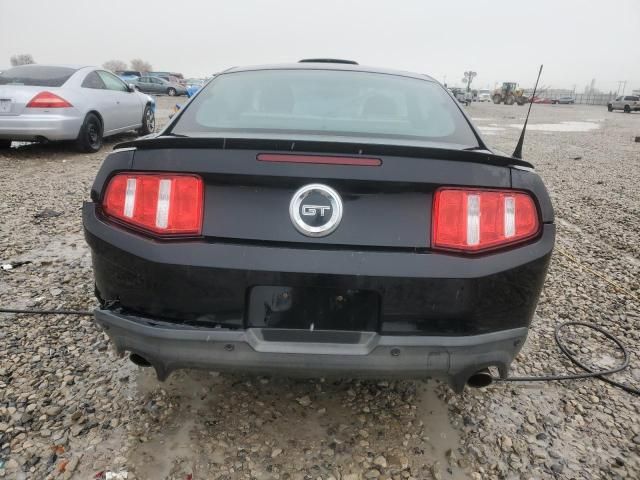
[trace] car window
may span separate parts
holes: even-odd
[[[99,71],[98,73],[100,77],[103,81],[105,85],[108,90],[119,91],[125,92],[129,90],[128,89],[124,82],[122,82],[119,78],[108,72],[104,71]]]
[[[477,138],[455,102],[440,85],[435,82],[402,76],[367,72],[328,70],[303,70],[293,69],[234,72],[221,75],[210,82],[182,113],[173,128],[174,132],[186,135],[225,131],[287,133],[433,141],[458,144],[472,147],[478,145]]]
[[[621,96],[620,96],[616,98],[615,101],[621,101],[623,97]]]
[[[84,79],[81,85],[83,88],[98,89],[107,89],[103,81],[95,71],[91,71]]]
[[[61,87],[77,70],[72,68],[36,65],[25,65],[8,69],[0,73],[0,85],[20,85],[50,87]]]

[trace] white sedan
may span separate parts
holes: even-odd
[[[155,102],[153,98],[126,84],[112,73],[96,67],[80,67],[45,65],[25,65],[8,69],[0,73],[0,148],[8,148],[12,141],[45,141],[73,140],[81,152],[96,152],[101,148],[104,137],[131,130],[137,130],[142,136],[155,131]]]

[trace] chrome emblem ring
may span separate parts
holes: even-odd
[[[291,200],[289,208],[289,212],[292,223],[297,230],[304,235],[311,237],[322,237],[331,234],[339,225],[342,218],[343,210],[343,204],[339,194],[333,189],[325,185],[319,184],[310,184],[301,188],[295,192]]]

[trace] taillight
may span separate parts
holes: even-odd
[[[202,230],[203,204],[203,181],[199,176],[180,174],[162,174],[122,173],[113,177],[108,184],[102,204],[105,215],[155,234],[171,236],[191,235],[200,235]]]
[[[73,106],[68,101],[61,97],[48,91],[44,91],[39,93],[29,101],[25,108],[67,108]]]
[[[439,249],[475,253],[524,241],[533,237],[538,233],[540,228],[537,209],[533,199],[528,193],[506,190],[490,190],[443,188],[435,192],[433,209],[432,248]]]
[[[292,154],[277,154],[261,153],[257,155],[257,161],[272,162],[315,164],[338,165],[361,166],[378,166],[382,165],[382,160],[378,158],[355,157],[349,156],[304,155]]]

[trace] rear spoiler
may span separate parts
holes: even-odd
[[[455,148],[440,148],[404,145],[393,145],[347,142],[296,140],[265,139],[247,138],[201,137],[157,136],[150,138],[143,138],[118,144],[113,149],[131,148],[148,150],[149,149],[180,148],[252,150],[261,150],[291,152],[309,152],[329,154],[338,154],[377,156],[390,156],[437,159],[486,164],[509,167],[525,167],[533,170],[533,165],[523,160],[483,149],[477,150],[467,150]]]

